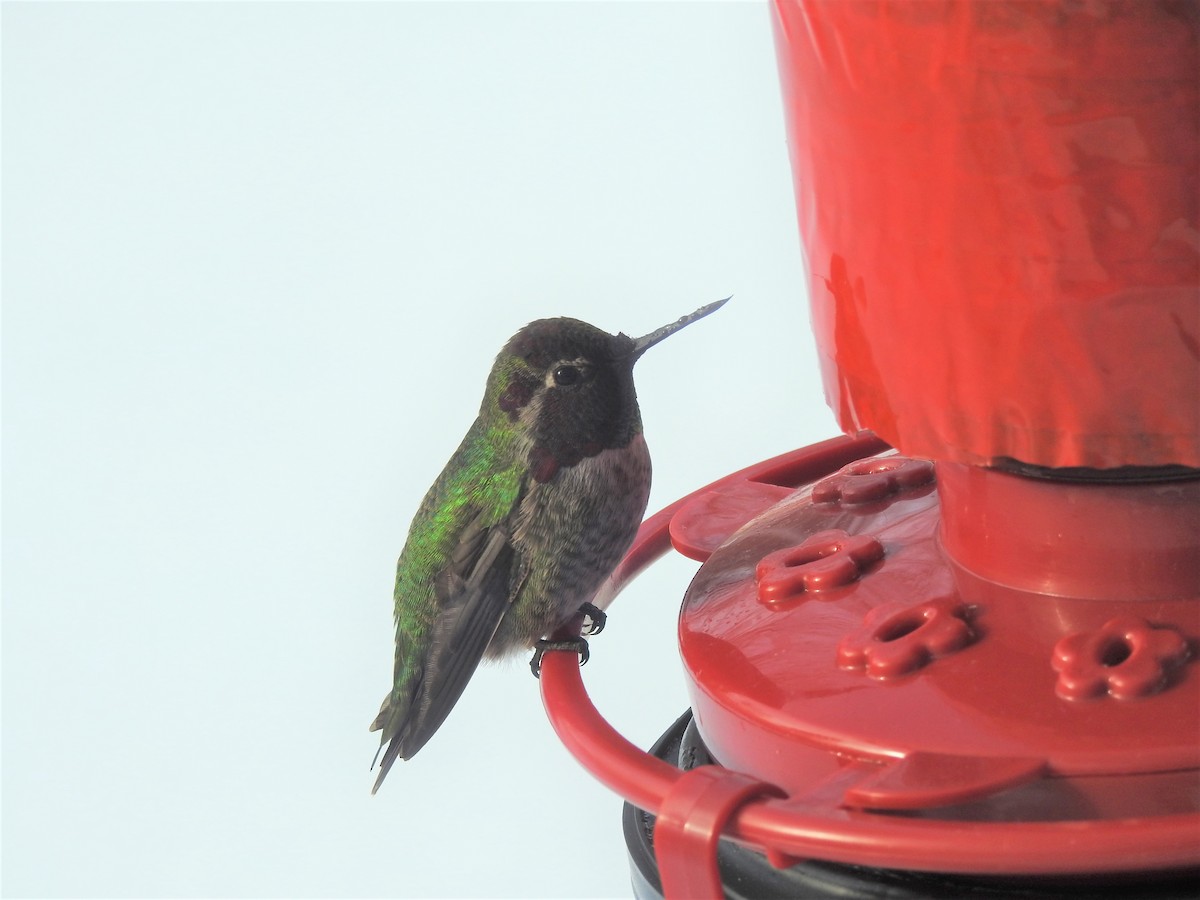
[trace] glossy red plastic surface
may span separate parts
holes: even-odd
[[[776,34],[802,238],[806,249],[813,319],[828,400],[846,431],[869,427],[908,455],[975,464],[1007,457],[1042,466],[1200,465],[1200,22],[1200,4],[1145,0],[1091,0],[1081,3],[930,0],[919,2],[776,2]]]
[[[1196,540],[1200,530],[1200,480],[1181,480],[1144,484],[1101,484],[1035,479],[978,467],[939,463],[937,488],[942,498],[941,539],[947,551],[960,565],[986,580],[1044,594],[1084,597],[1139,604],[1193,595],[1200,591],[1200,556]]]
[[[681,646],[704,742],[736,780],[738,771],[787,791],[787,797],[730,800],[744,780],[710,791],[678,786],[685,773],[637,749],[610,729],[587,698],[574,653],[547,653],[540,682],[548,715],[564,744],[598,778],[636,805],[657,814],[674,791],[697,829],[729,818],[725,835],[762,849],[776,865],[810,857],[874,866],[966,873],[1068,874],[1164,870],[1200,866],[1200,709],[1196,663],[1178,658],[1155,690],[1128,701],[1110,694],[1080,701],[1057,694],[1056,653],[1069,635],[1097,630],[1100,643],[1126,633],[1108,624],[1115,604],[1035,595],[984,581],[952,563],[938,547],[936,482],[917,483],[864,503],[840,497],[813,504],[813,489],[833,474],[843,483],[897,468],[851,463],[882,450],[876,439],[864,436],[832,441],[751,467],[679,501],[646,522],[611,587],[617,592],[679,534],[689,555],[710,557],[691,587],[681,618]],[[872,531],[886,548],[884,560],[834,591],[802,594],[788,603],[763,602],[754,583],[757,560],[813,531],[815,518],[854,535]],[[1177,630],[1193,647],[1200,632],[1196,597],[1159,601],[1144,610],[1151,631]],[[872,677],[868,664],[841,655],[846,640],[918,648],[903,672]],[[813,482],[764,512],[762,483],[785,489],[802,481]],[[697,859],[707,837],[697,834],[672,862]],[[1117,671],[1129,660],[1101,649],[1098,659]],[[704,535],[703,509],[723,510]],[[739,506],[755,525],[739,531]]]
[[[750,799],[759,796],[780,796],[780,791],[751,777],[717,766],[706,765],[684,772],[675,781],[659,808],[654,833],[655,850],[665,897],[719,900],[724,894],[716,856],[717,846],[727,822],[737,809]]]
[[[1200,640],[1200,581],[1134,604],[1141,616],[1117,619],[1128,606],[1108,599],[1030,588],[1036,573],[1054,573],[1051,566],[1022,568],[1025,531],[1042,526],[1015,504],[1008,507],[1007,523],[992,521],[986,537],[994,552],[1016,545],[1003,570],[1019,573],[1021,586],[1004,585],[957,565],[938,538],[942,510],[936,481],[901,490],[870,503],[815,502],[816,487],[802,488],[739,531],[709,558],[688,589],[680,621],[680,648],[690,683],[694,716],[709,749],[722,764],[769,780],[793,793],[804,792],[851,757],[885,764],[917,753],[954,759],[998,760],[1007,773],[1013,760],[1039,760],[1054,778],[1186,771],[1200,787],[1200,671],[1192,661],[1188,643]],[[1067,496],[1091,490],[1090,516],[1056,532],[1059,545],[1077,551],[1089,542],[1101,551],[1111,544],[1103,523],[1133,504],[1146,508],[1145,522],[1161,517],[1184,550],[1177,515],[1200,507],[1200,482],[1192,481],[1165,492],[1160,485],[1129,486],[1115,493],[1105,487],[1071,486]],[[762,590],[776,576],[768,561],[794,558],[801,572],[814,538],[837,531],[840,547],[868,541],[882,548],[881,558],[839,585],[797,593],[785,602]],[[1145,573],[1137,553],[1105,566],[1105,592],[1136,598]],[[1083,703],[1064,701],[1064,671],[1104,700]],[[1187,533],[1192,555],[1200,555],[1200,528]],[[1151,528],[1138,537],[1150,549],[1160,544]],[[1006,480],[1014,477],[989,471],[979,475]],[[1179,505],[1178,496],[1192,496],[1193,505]]]

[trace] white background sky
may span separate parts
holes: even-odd
[[[475,415],[492,357],[512,332],[533,318],[565,314],[638,335],[730,293],[729,306],[648,353],[636,372],[655,473],[652,511],[734,469],[837,433],[816,378],[769,17],[766,3],[14,4],[3,5],[3,892],[9,896],[628,896],[619,799],[591,779],[553,737],[524,658],[482,670],[436,738],[370,797],[375,739],[366,729],[391,681],[391,576],[412,512]],[[677,606],[695,565],[677,557],[661,563],[615,602],[584,677],[598,708],[635,743],[648,747],[687,706],[674,635]]]

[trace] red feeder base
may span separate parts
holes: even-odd
[[[1026,878],[1177,873],[1200,867],[1200,675],[1194,662],[1200,630],[1200,479],[1114,485],[1060,483],[899,457],[870,435],[827,442],[731,475],[649,519],[613,583],[617,590],[670,542],[703,564],[687,593],[680,618],[680,643],[699,743],[715,764],[686,772],[636,751],[604,725],[583,695],[573,655],[548,659],[542,682],[548,712],[564,742],[587,767],[640,808],[660,817],[655,837],[667,896],[694,896],[690,872],[702,871],[720,833],[763,851],[778,866],[813,858],[886,869]]]

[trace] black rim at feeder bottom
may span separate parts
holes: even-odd
[[[785,869],[776,869],[760,853],[721,839],[717,859],[726,898],[730,900],[768,900],[775,897],[790,900],[957,900],[968,898],[1044,900],[1184,900],[1200,897],[1200,872],[1162,874],[1154,873],[1130,873],[1125,877],[1110,874],[1093,878],[971,877],[864,867],[809,860]],[[640,900],[662,898],[662,888],[653,845],[654,816],[626,802],[621,819],[629,855],[633,893]],[[714,762],[700,738],[689,710],[659,739],[650,752],[657,757],[684,770]]]

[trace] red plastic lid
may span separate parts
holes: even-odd
[[[1005,512],[970,541],[960,530],[948,546],[969,547],[990,566],[985,573],[969,571],[949,556],[934,466],[889,454],[860,461],[773,506],[713,552],[688,589],[680,620],[680,644],[698,726],[710,751],[725,766],[754,774],[795,794],[807,792],[851,763],[867,767],[841,799],[845,805],[930,812],[951,804],[976,804],[946,817],[1005,818],[995,796],[1016,784],[1048,779],[1075,779],[1038,787],[1038,817],[1074,816],[1094,777],[1183,773],[1178,812],[1196,805],[1186,785],[1200,786],[1200,680],[1189,643],[1200,636],[1200,481],[1138,486],[1053,485],[996,472],[968,471],[975,485],[958,485],[944,519],[983,521],[989,501]],[[1072,532],[1052,518],[1059,557],[1093,558],[1108,596],[1063,595],[1074,584],[1030,550],[1028,537],[1045,535],[1036,514],[1044,494],[1055,494],[1059,508],[1084,510]],[[1170,550],[1185,564],[1159,573],[1148,595],[1142,560]],[[1125,804],[1129,815],[1160,813],[1171,805],[1135,789]],[[1133,499],[1141,499],[1140,534],[1125,529]],[[689,520],[694,511],[685,505],[675,520]],[[1035,811],[1026,797],[1022,817]]]

